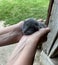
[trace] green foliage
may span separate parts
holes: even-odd
[[[7,24],[14,24],[18,22],[27,18],[34,18],[38,19],[41,18],[45,19],[46,17],[48,7],[49,1],[50,0],[0,0],[0,20],[2,20],[6,21]]]

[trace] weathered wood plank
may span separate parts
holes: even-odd
[[[54,64],[48,56],[42,51],[41,53],[40,60],[40,65],[54,65]]]
[[[54,45],[56,36],[57,36],[58,30],[58,4],[55,4],[54,2],[51,15],[49,23],[49,28],[50,26],[51,31],[48,35],[47,43],[46,41],[43,45],[43,49],[46,54],[49,55],[49,54],[51,50],[53,45]]]
[[[58,37],[57,38],[58,34],[58,0],[54,0],[54,1],[51,14],[49,21],[49,25],[48,26],[50,27],[51,31],[48,35],[48,39],[47,40],[43,45],[43,50],[40,57],[41,63],[41,65],[58,65]],[[55,58],[50,58],[50,57],[54,57]],[[55,57],[56,55],[57,57]]]
[[[54,0],[54,3],[58,4],[58,0]]]
[[[58,39],[57,39],[49,55],[49,57],[53,57],[58,56]]]
[[[49,19],[51,15],[52,7],[53,6],[54,0],[50,0],[48,9],[47,18],[45,23],[48,27],[49,22]]]
[[[49,56],[47,56],[42,50],[40,58],[40,65],[58,65],[58,58],[54,58],[54,59],[49,58]]]

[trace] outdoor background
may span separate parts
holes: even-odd
[[[43,18],[41,19],[46,19],[48,6],[49,2],[49,0],[0,0],[0,29],[3,28],[4,24],[3,23],[4,21],[6,25],[9,24],[7,25],[11,25],[19,22],[25,19],[30,18],[34,18],[38,19]],[[11,45],[2,47],[0,47],[0,65],[6,65],[7,61],[11,54],[16,45],[17,44],[15,44]],[[39,61],[40,51],[38,51],[36,55],[35,61],[34,65],[39,65]]]
[[[41,18],[46,19],[47,11],[48,6],[49,2],[49,0],[0,0],[0,20],[2,20],[6,21],[7,24],[13,24],[18,22],[27,18],[34,18],[38,19]]]

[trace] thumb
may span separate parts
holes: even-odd
[[[43,28],[38,31],[40,37],[41,37],[46,34],[50,32],[50,28],[48,26],[47,28]]]
[[[31,35],[28,36],[34,39],[35,38],[36,39],[40,38],[46,34],[50,32],[50,28],[46,27],[48,28],[43,28]]]

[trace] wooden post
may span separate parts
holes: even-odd
[[[47,18],[45,24],[48,25],[49,23],[49,19],[51,15],[52,8],[54,1],[55,0],[50,0],[50,1],[47,14]]]
[[[51,31],[48,35],[48,39],[47,40],[43,45],[43,49],[41,53],[40,59],[41,61],[41,65],[58,65],[58,0],[52,0],[54,1],[51,0],[49,5],[50,11],[48,8],[48,18],[47,16],[46,24],[50,27]],[[53,4],[52,5],[52,3],[53,3]]]

